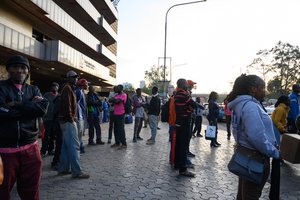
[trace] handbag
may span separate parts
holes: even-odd
[[[257,184],[263,183],[262,182],[264,176],[265,166],[265,160],[263,159],[255,159],[250,155],[245,155],[247,154],[241,152],[236,149],[227,167],[229,171],[238,176],[242,178]]]
[[[243,179],[250,181],[256,184],[261,184],[264,176],[265,168],[265,160],[262,155],[261,158],[257,158],[259,154],[255,155],[257,151],[249,149],[240,145],[239,144],[239,128],[237,128],[237,144],[233,155],[230,161],[227,166],[229,171]],[[248,101],[243,104],[241,111],[243,109],[245,105]],[[240,121],[239,125],[241,125],[242,121],[241,119]],[[239,148],[244,149],[243,151],[239,150]]]
[[[205,139],[208,140],[212,140],[216,138],[216,126],[208,125],[205,131]]]
[[[0,154],[0,185],[2,185],[4,177],[4,168],[1,156]]]

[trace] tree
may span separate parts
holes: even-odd
[[[147,69],[145,72],[145,79],[146,79],[148,83],[147,88],[151,89],[154,86],[158,87],[160,92],[164,91],[163,90],[163,83],[164,77],[163,66],[160,66],[158,67],[154,65],[150,68],[149,72]],[[168,88],[169,83],[170,82],[166,81],[166,88]],[[168,74],[166,71],[166,76],[167,78]]]
[[[300,63],[300,52],[298,46],[294,46],[288,43],[284,43],[280,41],[270,50],[260,50],[257,54],[258,57],[254,59],[252,63],[247,67],[253,68],[262,73],[264,79],[270,72],[273,76],[268,83],[271,84],[268,88],[269,92],[275,92],[279,94],[287,93],[289,91],[293,84],[297,83],[300,77],[300,71],[299,67]]]

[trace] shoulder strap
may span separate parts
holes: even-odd
[[[247,100],[249,101],[246,101],[243,105],[241,109],[241,115],[243,114],[243,110],[246,104],[252,100]],[[239,145],[239,130],[241,129],[238,129],[237,136],[237,142]],[[239,127],[241,126],[241,122],[242,122],[241,116],[240,116]]]

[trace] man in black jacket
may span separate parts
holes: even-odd
[[[145,144],[151,145],[155,143],[155,140],[157,131],[158,119],[160,112],[161,103],[158,94],[158,88],[154,86],[152,89],[152,96],[148,107],[148,111],[149,123],[151,131],[151,138],[147,140],[147,143]]]
[[[4,181],[0,188],[0,195],[1,199],[6,200],[10,199],[10,193],[16,181],[18,186],[17,189],[21,199],[28,199],[39,200],[39,190],[42,167],[42,162],[37,139],[40,132],[37,121],[41,117],[46,113],[48,105],[48,101],[43,98],[38,87],[26,83],[29,76],[30,65],[27,58],[20,55],[11,57],[5,65],[9,75],[9,79],[0,81],[0,152],[4,165]]]

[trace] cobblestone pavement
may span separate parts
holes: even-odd
[[[233,152],[234,139],[227,141],[224,124],[220,123],[219,141],[222,145],[218,148],[210,148],[209,142],[202,138],[193,138],[191,142],[191,151],[195,153],[196,157],[191,160],[196,166],[193,170],[196,174],[196,178],[179,177],[178,172],[171,168],[168,162],[169,151],[170,147],[168,141],[168,125],[164,123],[160,123],[161,130],[158,130],[157,140],[155,145],[146,145],[146,140],[150,135],[150,128],[143,128],[141,134],[144,140],[136,143],[132,143],[133,128],[133,124],[126,125],[126,134],[128,145],[127,149],[119,150],[112,148],[108,144],[92,146],[85,146],[86,153],[81,156],[81,162],[83,169],[92,176],[88,179],[80,180],[71,178],[71,176],[58,176],[56,171],[51,170],[50,165],[52,158],[49,156],[43,159],[43,173],[41,182],[40,195],[41,200],[109,200],[158,199],[167,200],[181,199],[179,200],[192,199],[212,199],[226,200],[235,199],[237,188],[237,177],[227,171],[227,164]],[[300,200],[300,165],[295,165],[287,163],[282,167],[281,186],[281,199],[296,200]],[[107,143],[108,124],[106,123],[101,125],[102,129],[103,140]],[[268,199],[269,183],[266,183],[261,199]],[[19,199],[14,188],[12,196],[12,199]],[[84,140],[86,145],[88,136],[85,133]],[[204,123],[202,129],[205,129],[206,125]]]

